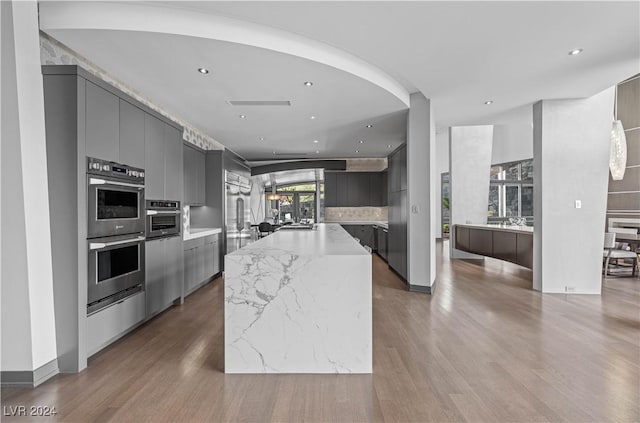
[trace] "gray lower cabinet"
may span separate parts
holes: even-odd
[[[209,281],[213,276],[220,272],[220,239],[218,234],[184,242],[184,287],[185,295],[190,294],[205,282]]]
[[[206,186],[205,163],[206,157],[204,153],[191,146],[184,144],[183,150],[184,182],[184,203],[191,205],[204,205],[206,201]]]
[[[119,338],[123,336],[145,319],[145,292],[140,292],[131,296],[87,317],[87,326],[85,347],[87,356],[91,356]]]
[[[385,260],[387,260],[387,251],[388,237],[388,233],[387,229],[381,228],[380,226],[376,232],[377,240],[376,246],[377,244],[377,254]]]
[[[147,316],[151,316],[167,308],[177,299],[181,297],[183,281],[183,244],[180,237],[173,237],[147,241],[145,245],[145,266],[146,278],[145,282],[146,302],[146,312]]]
[[[85,107],[86,119],[85,135],[86,143],[86,156],[93,157],[118,162],[120,157],[119,150],[119,98],[113,94],[91,82],[86,81],[86,103]]]
[[[345,225],[341,225],[348,233],[354,237],[359,239],[361,245],[366,245],[372,248],[374,247],[374,232],[373,225],[344,224]]]

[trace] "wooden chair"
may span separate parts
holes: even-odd
[[[633,268],[632,266],[631,276],[635,277],[638,266],[638,256],[636,252],[619,249],[616,248],[616,233],[605,233],[604,242],[603,258],[604,262],[603,275],[612,275],[609,271],[609,265],[612,259],[618,266],[618,260],[623,259],[627,259],[632,261]]]

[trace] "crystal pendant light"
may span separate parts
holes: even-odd
[[[612,127],[610,145],[610,170],[613,180],[622,180],[624,176],[627,159],[627,149],[626,138],[621,120],[615,120]]]

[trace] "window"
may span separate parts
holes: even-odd
[[[316,201],[316,182],[302,183],[276,187],[276,193],[280,196],[278,200],[269,200],[270,192],[270,187],[266,187],[265,192],[266,209],[271,211],[271,217],[274,223],[313,223],[318,221],[316,214],[318,209]],[[324,184],[320,184],[321,196],[320,200],[323,201],[323,196]]]
[[[490,170],[490,182],[488,208],[488,220],[493,222],[504,221],[511,217],[525,217],[531,220],[533,216],[533,159],[528,160],[499,164],[492,166]]]

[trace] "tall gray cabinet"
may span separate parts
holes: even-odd
[[[388,231],[387,258],[389,266],[406,280],[408,267],[407,222],[407,168],[406,147],[405,145],[391,154],[388,158],[388,200],[389,204],[388,209]]]
[[[146,306],[152,313],[156,306],[155,295],[160,304],[175,296],[175,286],[182,287],[182,239],[178,237],[157,244],[153,241],[149,243],[145,260],[151,264],[148,285],[145,290],[87,317],[87,282],[88,278],[86,156],[151,169],[145,176],[146,198],[157,199],[182,200],[182,152],[181,127],[78,66],[42,66],[44,93],[48,183],[51,226],[52,260],[58,366],[61,372],[78,372],[87,366],[87,357],[133,328],[144,320]],[[152,296],[149,303],[144,300],[147,294]]]

